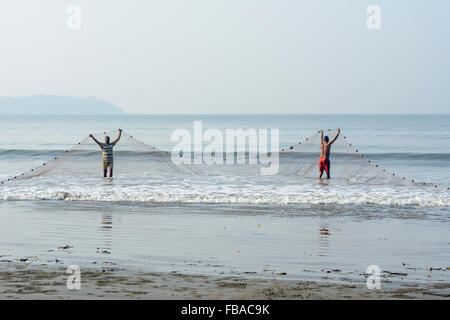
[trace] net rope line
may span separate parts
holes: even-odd
[[[61,161],[68,156],[68,155],[76,150],[77,146],[87,141],[91,137],[86,137],[71,148],[66,150],[66,151],[58,156],[56,156],[52,159],[47,162],[45,162],[41,165],[37,167],[33,168],[29,171],[28,172],[24,172],[21,174],[5,180],[1,181],[1,184],[4,184],[6,182],[13,181],[20,178],[32,173],[47,166],[49,162],[53,162]],[[34,176],[38,176],[43,174],[47,171],[43,170],[42,172]]]
[[[369,166],[372,168],[380,170],[391,175],[392,177],[396,177],[401,180],[410,182],[411,183],[416,185],[429,186],[438,189],[442,189],[449,190],[449,187],[439,187],[438,185],[430,183],[422,182],[418,182],[413,179],[409,179],[404,176],[398,175],[396,173],[392,172],[393,173],[388,173],[387,170],[381,167],[377,164],[374,164],[372,160],[369,159],[362,153],[351,143],[349,141],[347,137],[343,136],[344,141],[345,143],[349,148],[352,152],[356,153],[366,160]]]
[[[439,187],[435,184],[420,182],[400,176],[395,173],[388,173],[387,170],[376,164],[357,149],[341,131],[341,135],[336,142],[340,141],[340,145],[345,147],[346,152],[355,156],[361,160],[361,165],[350,165],[347,172],[348,178],[343,179],[355,182],[359,182],[363,181],[369,183],[381,177],[388,181],[396,181],[424,187],[433,187],[434,189],[449,190],[449,187]],[[307,178],[317,166],[317,141],[320,134],[320,130],[316,133],[300,141],[296,144],[281,148],[279,154],[294,154],[290,161],[284,168],[280,168],[279,174],[283,174],[300,175]],[[91,138],[88,136],[66,151],[41,165],[21,174],[5,180],[1,181],[2,185],[7,182],[17,180],[41,176],[54,168],[57,164],[62,162],[76,152],[80,146],[88,142]],[[152,152],[164,155],[160,163],[171,171],[180,172],[182,166],[184,170],[194,174],[201,174],[203,173],[199,168],[182,164],[174,164],[172,161],[172,156],[170,152],[164,151],[145,143],[122,130],[122,134],[146,149],[146,152]],[[104,132],[95,134],[94,136],[109,134],[113,132]],[[306,149],[301,152],[295,151],[300,147]],[[331,128],[327,132],[332,133]],[[313,161],[307,157],[312,157]]]

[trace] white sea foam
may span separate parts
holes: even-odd
[[[74,178],[68,178],[63,181],[55,178],[47,179],[35,179],[7,184],[0,188],[0,200],[50,200],[120,202],[163,203],[238,204],[259,205],[263,204],[278,205],[358,205],[402,206],[437,207],[435,208],[450,207],[450,193],[445,190],[436,190],[428,188],[394,187],[353,184],[341,181],[332,181],[328,184],[318,184],[316,179],[302,181],[297,178],[283,177],[269,178],[259,177],[252,180],[236,177],[202,177],[198,176],[186,177],[161,177],[140,178],[120,177],[114,180],[104,180],[97,178],[91,178],[81,181]]]

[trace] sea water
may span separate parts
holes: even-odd
[[[72,255],[64,255],[65,260],[87,265],[107,259],[125,266],[181,272],[256,272],[264,275],[263,270],[287,271],[292,275],[300,275],[304,269],[343,268],[362,272],[369,262],[391,268],[403,266],[403,262],[422,268],[446,264],[450,257],[449,245],[450,201],[449,192],[444,189],[369,185],[333,180],[325,184],[315,179],[300,182],[296,176],[257,176],[253,177],[188,175],[150,176],[117,175],[113,180],[103,180],[100,165],[98,175],[82,180],[69,176],[60,181],[31,179],[0,186],[2,236],[0,241],[3,252],[15,258],[38,255],[50,261],[58,253],[57,246],[66,243],[73,245]],[[170,138],[173,131],[180,128],[192,131],[194,121],[201,120],[205,129],[280,129],[280,146],[293,145],[321,129],[340,128],[360,151],[390,171],[441,187],[450,186],[450,116],[446,115],[120,115],[116,116],[0,116],[0,179],[12,177],[51,159],[92,133],[121,129],[150,145],[169,152],[175,144]],[[110,253],[102,257],[102,251]]]
[[[202,120],[204,129],[216,128],[224,132],[228,129],[278,129],[280,133],[280,148],[296,144],[321,129],[340,127],[345,135],[365,156],[390,172],[445,189],[450,186],[450,129],[448,125],[450,116],[410,115],[360,116],[278,115],[272,116],[228,115],[224,116],[210,115],[169,116],[157,115],[126,115],[114,116],[2,116],[0,122],[0,180],[21,174],[59,155],[83,139],[90,133],[109,131],[120,127],[147,144],[170,152],[177,142],[171,141],[171,133],[177,129],[186,129],[192,132],[194,120]],[[98,174],[82,180],[68,175],[63,177],[63,183],[52,176],[46,183],[35,183],[31,180],[23,183],[5,185],[0,192],[0,199],[19,200],[61,199],[87,201],[107,201],[199,203],[292,204],[329,204],[362,205],[366,204],[408,206],[445,207],[450,204],[449,192],[430,191],[426,188],[400,188],[390,185],[373,187],[337,181],[328,182],[329,187],[325,188],[315,179],[301,183],[297,176],[264,176],[256,175],[250,179],[246,176],[221,176],[219,171],[215,177],[176,175],[146,175],[139,171],[135,174],[127,167],[127,175],[120,175],[120,168],[116,168],[117,176],[113,182],[103,180],[100,159],[93,157],[91,162],[99,162]],[[319,170],[313,168],[314,175]]]

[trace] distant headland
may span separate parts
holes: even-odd
[[[13,97],[0,97],[0,114],[7,115],[80,115],[87,114],[91,115],[98,114],[125,114],[118,106],[108,102],[99,100],[93,97],[80,98],[76,97],[49,95],[33,95],[35,96]]]

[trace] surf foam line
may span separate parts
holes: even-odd
[[[135,189],[118,192],[100,191],[95,189],[58,191],[54,190],[36,190],[25,192],[17,190],[0,195],[1,200],[33,201],[44,200],[54,200],[70,202],[93,202],[142,204],[151,203],[229,204],[268,205],[311,205],[315,206],[326,205],[351,205],[364,206],[368,205],[381,206],[410,207],[437,208],[450,208],[450,199],[448,194],[435,195],[431,193],[419,194],[410,194],[406,192],[396,194],[392,193],[375,193],[369,194],[355,191],[347,192],[338,191],[318,194],[312,191],[299,193],[284,194],[268,192],[250,193],[210,193],[206,194],[190,193],[148,192],[144,190],[137,193]]]
[[[332,154],[346,155],[332,159],[332,178],[353,182],[358,182],[372,184],[412,185],[449,191],[449,187],[441,187],[436,184],[416,181],[386,170],[368,158],[355,147],[341,130],[341,135],[332,146]],[[1,181],[2,185],[9,182],[37,177],[51,173],[60,168],[60,175],[71,174],[77,175],[81,172],[87,175],[91,175],[98,169],[96,164],[87,163],[86,154],[99,153],[98,146],[91,142],[89,137],[86,137],[71,148],[41,165],[19,175]],[[161,150],[154,146],[149,145],[123,131],[122,139],[117,148],[133,154],[140,153],[148,157],[149,161],[141,160],[127,170],[145,173],[153,172],[157,173],[166,172],[179,172],[193,174],[205,174],[205,168],[215,165],[196,165],[174,164],[171,158],[171,153]],[[280,155],[287,154],[293,155],[282,160],[285,162],[277,174],[284,175],[296,175],[308,178],[316,178],[318,174],[315,170],[319,156],[319,132],[300,141],[296,144],[281,148]],[[95,136],[115,134],[115,131],[94,134]],[[327,134],[335,134],[334,130],[328,129]],[[146,166],[146,162],[151,163]]]

